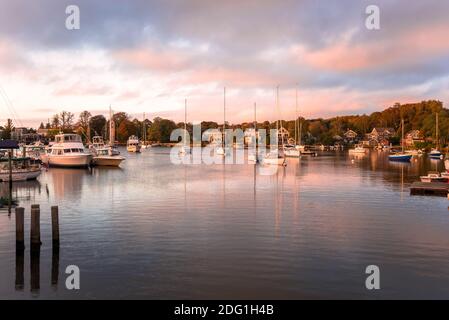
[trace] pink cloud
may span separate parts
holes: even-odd
[[[298,64],[306,63],[316,68],[340,72],[343,72],[366,69],[372,69],[380,67],[397,66],[415,63],[422,59],[431,56],[436,56],[449,53],[449,43],[446,39],[449,28],[448,24],[441,23],[433,25],[410,27],[405,34],[400,34],[396,37],[389,37],[385,40],[360,43],[353,43],[348,39],[339,40],[334,44],[322,49],[314,51],[307,50],[301,46],[294,46],[291,51],[293,58]]]
[[[168,50],[157,51],[150,48],[139,48],[137,49],[124,49],[112,53],[113,58],[123,63],[140,68],[150,69],[156,71],[174,71],[185,68],[188,64],[189,58],[187,55],[177,52]]]

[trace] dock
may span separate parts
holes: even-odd
[[[433,182],[427,183],[419,182],[415,182],[411,185],[410,190],[410,194],[413,195],[427,195],[442,196],[447,197],[449,192],[449,183],[439,182]]]

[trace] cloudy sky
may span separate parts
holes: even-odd
[[[274,87],[280,85],[280,111],[283,118],[293,118],[295,111],[295,88],[299,87],[299,112],[306,117],[325,117],[340,114],[366,113],[383,109],[396,102],[402,103],[434,98],[449,103],[449,2],[438,0],[421,1],[415,0],[361,0],[233,0],[221,1],[199,0],[122,1],[78,0],[0,0],[0,122],[11,116],[18,125],[36,126],[58,111],[65,110],[77,113],[86,109],[94,114],[107,113],[108,107],[140,117],[145,111],[151,118],[158,115],[182,121],[184,98],[188,99],[188,121],[211,120],[220,121],[223,116],[223,86],[227,88],[227,119],[231,122],[251,121],[253,117],[253,103],[257,102],[259,120],[276,118]],[[81,16],[81,30],[65,29],[66,7],[72,4],[79,5]],[[365,9],[370,3],[380,7],[380,30],[368,30],[365,26]]]

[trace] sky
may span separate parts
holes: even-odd
[[[63,109],[77,114],[88,109],[93,115],[106,114],[110,105],[114,111],[123,111],[141,119],[145,111],[148,119],[160,116],[183,122],[184,116],[184,99],[187,99],[187,120],[194,123],[202,120],[223,121],[223,87],[226,87],[226,120],[232,123],[253,121],[256,102],[258,121],[273,120],[279,115],[285,119],[293,119],[296,113],[307,118],[366,113],[383,110],[397,102],[403,103],[434,99],[449,103],[449,2],[438,0],[312,0],[235,0],[219,1],[197,0],[131,0],[127,1],[73,0],[0,0],[0,124],[12,117],[16,126],[37,126]],[[374,4],[380,8],[380,30],[368,30],[365,25],[367,6]],[[65,25],[67,5],[77,5],[80,10],[80,30],[68,30]],[[279,85],[279,110],[275,102],[275,87]],[[296,111],[296,90],[298,90],[298,107]]]

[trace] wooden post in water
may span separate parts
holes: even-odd
[[[8,207],[8,215],[11,215],[12,197],[12,158],[12,150],[9,150],[8,155],[9,173],[9,188]]]
[[[30,239],[31,249],[35,248],[40,247],[41,243],[40,234],[40,209],[39,205],[32,205],[31,208],[31,218],[30,235]]]
[[[52,238],[53,246],[55,247],[59,247],[59,213],[58,206],[52,206],[51,209],[52,232]]]
[[[16,248],[19,250],[24,250],[25,246],[24,245],[24,208],[18,206],[15,210],[16,228]]]

